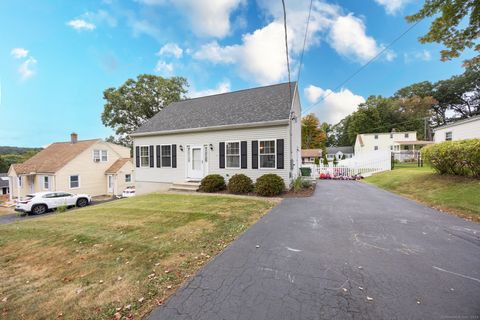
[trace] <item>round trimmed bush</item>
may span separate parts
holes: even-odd
[[[255,190],[259,195],[264,196],[275,196],[281,194],[285,189],[285,184],[282,178],[275,174],[265,174],[258,178],[255,185]]]
[[[222,175],[216,174],[212,174],[204,177],[201,181],[200,190],[206,192],[217,192],[226,189],[225,180]]]
[[[253,191],[254,186],[252,180],[247,176],[243,174],[234,174],[229,180],[227,188],[229,192],[236,194],[244,194]]]

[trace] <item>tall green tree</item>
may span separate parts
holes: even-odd
[[[302,149],[317,149],[319,148],[325,150],[325,144],[326,136],[325,132],[321,128],[319,119],[312,113],[303,117],[302,120],[301,134],[302,138]]]
[[[480,44],[478,40],[480,36],[480,0],[426,0],[422,8],[416,13],[405,18],[409,22],[414,22],[422,20],[425,18],[435,17],[432,22],[428,33],[418,39],[422,43],[430,43],[435,42],[443,44],[447,49],[441,50],[441,60],[444,61],[459,57],[462,52],[467,48],[475,50],[478,54],[473,58],[464,62],[468,66],[472,66],[480,63]]]
[[[141,74],[135,79],[129,79],[118,88],[109,88],[104,91],[103,96],[105,101],[104,110],[101,116],[102,122],[105,126],[110,127],[115,130],[116,137],[109,137],[107,140],[122,144],[127,146],[131,145],[131,140],[128,136],[149,119],[168,105],[173,102],[178,101],[184,98],[187,91],[188,83],[186,79],[182,77],[177,77],[165,78],[155,75]]]

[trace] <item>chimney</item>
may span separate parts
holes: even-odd
[[[78,137],[77,133],[73,133],[75,132],[71,133],[71,143],[73,144],[77,143],[78,139]]]

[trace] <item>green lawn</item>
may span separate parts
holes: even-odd
[[[275,205],[275,201],[255,198],[220,196],[168,194],[152,194],[112,202],[8,225],[0,226],[0,319],[7,319],[100,319],[111,319],[117,311],[125,316],[130,314],[138,318],[150,311],[155,305],[159,304],[190,276],[259,218]]]
[[[454,176],[444,176],[435,173],[433,169],[427,166],[420,168],[415,165],[401,164],[403,165],[396,165],[394,170],[377,174],[367,178],[364,181],[390,191],[394,192],[436,208],[458,215],[465,218],[480,222],[480,180]]]

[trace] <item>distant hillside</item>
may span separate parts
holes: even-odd
[[[34,151],[35,153],[43,149],[41,148],[32,148],[20,147],[4,146],[0,146],[0,155],[13,154],[20,155],[30,151]]]

